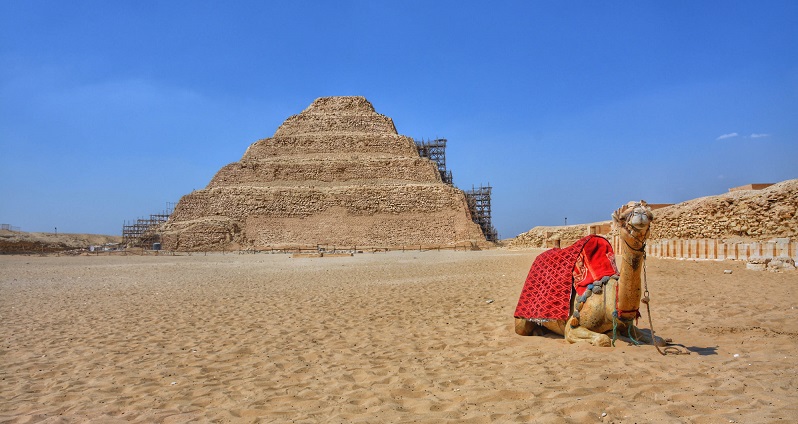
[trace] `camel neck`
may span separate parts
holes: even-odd
[[[618,284],[618,297],[617,308],[621,311],[637,311],[640,305],[640,301],[642,293],[641,286],[641,278],[645,255],[644,250],[635,250],[624,240],[620,247],[621,259],[618,263],[620,276]],[[623,314],[623,318],[632,318],[632,313]]]

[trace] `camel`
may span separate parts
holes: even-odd
[[[640,343],[653,344],[651,331],[642,331],[634,326],[634,321],[639,315],[642,292],[641,286],[644,269],[645,245],[654,216],[645,201],[629,203],[612,214],[613,225],[617,228],[622,241],[619,254],[619,274],[602,280],[597,290],[588,290],[581,296],[571,295],[570,316],[567,320],[554,320],[542,322],[541,325],[550,331],[564,336],[569,343],[588,342],[595,346],[607,347],[614,344],[609,335],[614,333],[616,338],[629,342],[636,341]],[[515,318],[515,331],[520,335],[542,334],[543,330],[533,321],[521,318]],[[655,337],[656,346],[665,346],[667,341],[659,337]],[[647,296],[643,301],[648,302]]]

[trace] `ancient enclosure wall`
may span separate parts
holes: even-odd
[[[757,258],[770,259],[782,257],[788,257],[798,262],[798,242],[787,239],[778,239],[766,242],[726,242],[715,239],[696,239],[688,240],[680,239],[678,240],[653,240],[647,244],[647,254],[653,257],[691,259],[724,260],[747,260]]]

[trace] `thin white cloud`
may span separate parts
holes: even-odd
[[[724,134],[716,138],[716,140],[722,140],[739,136],[739,134],[735,132],[733,133]]]
[[[771,134],[763,133],[752,133],[750,136],[750,138],[760,138],[769,137],[770,135]]]

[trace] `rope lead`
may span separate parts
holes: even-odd
[[[643,259],[643,271],[644,293],[644,297],[640,300],[646,305],[646,309],[649,323],[649,327],[651,331],[651,343],[657,350],[660,354],[664,356],[669,353],[672,354],[688,354],[692,353],[688,349],[682,350],[675,346],[667,346],[663,352],[656,343],[656,339],[651,317],[649,292],[647,287],[646,268],[646,256],[644,252]]]

